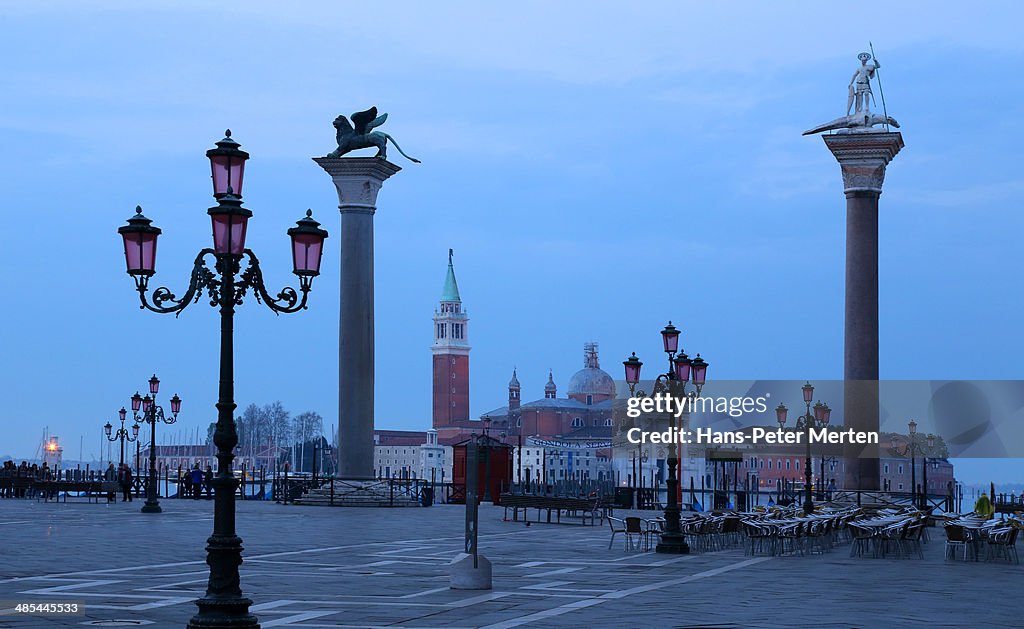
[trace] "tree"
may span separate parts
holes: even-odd
[[[312,440],[321,437],[323,426],[323,420],[321,415],[314,411],[307,411],[295,416],[292,428],[293,434],[298,441],[300,446],[299,455],[300,457],[298,470],[305,470],[305,451],[308,443]]]
[[[300,443],[304,443],[321,435],[323,428],[323,419],[321,415],[314,411],[306,411],[296,416],[293,421],[292,429],[296,438]]]
[[[291,436],[290,413],[284,409],[283,405],[280,401],[276,401],[263,407],[263,411],[267,426],[267,434],[275,446],[281,443],[289,443]]]

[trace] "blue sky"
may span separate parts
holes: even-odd
[[[846,84],[869,38],[875,45],[888,112],[900,121],[907,146],[888,170],[880,215],[882,378],[1020,379],[1021,248],[1019,141],[1024,123],[1024,44],[1019,37],[1021,10],[1011,3],[908,3],[865,11],[822,3],[656,3],[518,4],[508,8],[474,3],[358,3],[180,2],[162,10],[127,2],[0,3],[0,51],[8,62],[0,79],[0,131],[4,202],[0,220],[0,277],[5,299],[0,454],[32,455],[45,425],[76,455],[80,435],[97,445],[99,428],[154,371],[185,400],[180,424],[186,429],[212,421],[216,394],[216,313],[199,303],[176,319],[140,311],[115,230],[139,203],[162,230],[156,282],[183,291],[191,259],[208,241],[209,172],[204,153],[228,126],[252,157],[246,175],[245,204],[255,212],[248,237],[272,286],[291,283],[285,230],[308,208],[338,236],[337,195],[327,176],[309,158],[333,149],[332,118],[374,105],[391,114],[386,128],[422,165],[409,164],[384,186],[376,216],[377,426],[422,429],[430,417],[430,318],[442,285],[448,247],[454,248],[460,288],[470,319],[473,414],[501,405],[515,364],[527,398],[540,397],[550,367],[560,388],[581,364],[583,341],[598,340],[604,365],[616,378],[629,351],[653,358],[659,351],[658,331],[669,318],[683,330],[682,344],[711,361],[710,378],[841,378],[844,206],[838,167],[819,139],[799,133],[845,112]],[[293,413],[317,409],[329,425],[336,421],[338,238],[332,238],[307,313],[279,317],[248,302],[235,323],[238,404],[280,401]]]

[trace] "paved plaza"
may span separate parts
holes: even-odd
[[[621,535],[608,550],[609,528],[502,522],[503,509],[482,505],[480,548],[494,563],[494,591],[450,591],[445,565],[462,549],[463,506],[394,509],[304,507],[258,502],[238,502],[238,528],[246,547],[241,583],[264,627],[589,627],[917,627],[1021,627],[1024,601],[1018,594],[1024,579],[1024,566],[993,562],[944,562],[940,529],[932,529],[924,560],[850,558],[845,545],[823,556],[748,557],[739,549],[681,556],[624,551]],[[212,526],[212,502],[165,499],[162,515],[140,514],[139,504],[48,504],[25,500],[0,500],[0,599],[6,609],[16,602],[83,601],[84,616],[51,617],[0,615],[0,627],[117,626],[182,627],[195,610],[192,601],[204,592],[207,575],[203,546]]]

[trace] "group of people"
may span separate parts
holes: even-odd
[[[207,498],[212,498],[212,490],[213,472],[211,466],[207,465],[205,471],[200,468],[197,462],[191,470],[185,472],[181,480],[182,496],[196,499],[200,499],[205,488]]]
[[[45,461],[41,466],[34,463],[30,465],[24,460],[17,466],[12,459],[3,462],[2,468],[0,468],[0,498],[24,498],[29,497],[30,485],[21,483],[14,483],[15,479],[51,480],[51,470]]]
[[[122,502],[132,502],[132,491],[133,473],[130,466],[126,463],[120,463],[116,469],[111,461],[104,475],[104,480],[116,482],[122,495]]]

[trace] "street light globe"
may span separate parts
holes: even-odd
[[[813,396],[814,388],[808,381],[802,388],[803,395],[803,399],[805,404],[809,404],[813,400]]]
[[[239,256],[244,252],[247,229],[247,221],[252,215],[251,211],[242,207],[240,199],[232,194],[228,193],[221,197],[217,206],[208,209],[208,213],[211,219],[213,233],[214,249],[217,254],[229,254]]]
[[[225,133],[225,137],[216,143],[216,148],[208,150],[206,154],[211,163],[212,180],[214,188],[214,197],[218,199],[230,193],[241,198],[245,162],[249,157],[248,153],[239,149],[240,144],[231,138],[231,132],[229,128]]]
[[[327,231],[320,228],[320,223],[313,219],[311,210],[307,210],[306,216],[297,221],[297,227],[288,228],[287,233],[292,239],[293,269],[294,275],[313,277],[319,275],[323,249],[323,244],[328,235]]]
[[[639,383],[641,368],[643,364],[636,356],[634,351],[626,361],[623,361],[626,382],[631,385]]]
[[[181,403],[182,401],[176,393],[171,399],[170,402],[172,414],[177,415],[180,411]]]
[[[155,272],[155,257],[158,237],[161,233],[160,229],[151,225],[152,221],[143,215],[141,206],[137,206],[135,215],[127,220],[128,224],[119,228],[118,233],[122,235],[127,273],[133,276],[151,277]]]
[[[680,352],[674,359],[673,361],[676,379],[684,383],[688,382],[690,378],[691,366],[691,361],[685,352]]]
[[[680,331],[672,325],[671,321],[669,321],[666,327],[661,332],[663,339],[663,347],[665,352],[671,354],[676,353],[678,346],[678,340],[680,335]]]
[[[709,364],[702,359],[700,354],[698,353],[696,357],[691,363],[691,375],[694,386],[701,387],[705,384],[706,378],[706,372]]]

